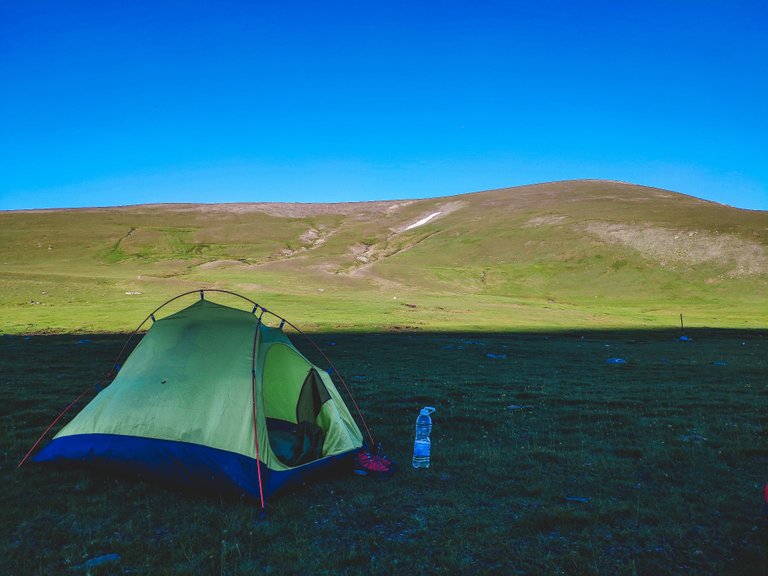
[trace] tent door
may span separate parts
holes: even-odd
[[[268,423],[270,442],[274,453],[284,464],[294,467],[316,460],[322,457],[325,432],[316,423],[317,417],[324,403],[330,399],[330,395],[315,368],[310,368],[300,391],[296,409],[296,425],[283,421],[269,419]]]

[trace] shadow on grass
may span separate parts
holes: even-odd
[[[77,470],[61,471],[39,466],[14,467],[36,438],[65,405],[108,372],[126,338],[122,335],[0,337],[0,374],[4,404],[1,419],[3,502],[0,522],[6,535],[0,556],[8,574],[56,573],[103,554],[120,554],[119,561],[93,570],[105,574],[391,573],[424,571],[436,573],[701,574],[764,574],[768,561],[761,489],[768,479],[768,331],[686,330],[689,341],[679,341],[680,331],[634,331],[519,333],[348,333],[311,335],[349,384],[376,439],[402,467],[389,481],[346,475],[315,482],[274,498],[265,522],[250,502],[173,491],[155,485]],[[422,405],[435,405],[432,467],[416,471],[409,466],[415,416]],[[293,340],[318,366],[327,367],[300,336]]]

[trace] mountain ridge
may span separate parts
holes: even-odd
[[[0,213],[37,213],[63,211],[94,211],[168,208],[193,211],[204,209],[210,209],[216,211],[259,211],[261,207],[266,212],[282,206],[295,207],[328,207],[321,211],[331,212],[337,209],[341,213],[347,213],[362,206],[371,207],[387,206],[392,204],[417,202],[423,200],[434,200],[494,192],[531,188],[566,185],[570,183],[588,183],[627,186],[637,189],[653,190],[723,207],[750,212],[766,212],[762,210],[740,208],[726,204],[656,187],[609,179],[573,179],[538,183],[469,192],[454,195],[404,199],[347,201],[337,202],[265,202],[261,201],[205,202],[200,203],[180,202],[160,202],[114,205],[74,207],[27,208],[4,210],[0,210]]]

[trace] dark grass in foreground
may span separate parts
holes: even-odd
[[[768,574],[768,521],[763,515],[761,490],[768,477],[768,333],[710,331],[689,333],[694,341],[681,343],[672,332],[633,332],[545,334],[391,334],[319,335],[317,339],[350,383],[373,431],[402,469],[393,479],[378,480],[346,474],[285,493],[270,501],[266,520],[260,520],[257,507],[247,502],[171,491],[143,482],[32,465],[15,471],[16,464],[56,413],[108,370],[125,336],[0,337],[0,435],[2,484],[0,573],[9,575],[85,573],[85,561],[107,554],[119,554],[119,561],[93,569],[93,574],[470,574]],[[432,468],[415,471],[410,466],[414,420],[422,405],[435,405]]]

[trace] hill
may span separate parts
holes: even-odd
[[[102,208],[0,212],[0,306],[3,332],[129,330],[165,299],[186,290],[211,287],[240,291],[293,319],[320,329],[396,329],[400,328],[477,329],[654,326],[675,324],[680,313],[696,325],[766,327],[768,319],[763,300],[768,286],[768,212],[741,210],[664,190],[616,182],[591,180],[558,182],[420,200],[324,204],[260,203],[222,204],[165,204]]]

